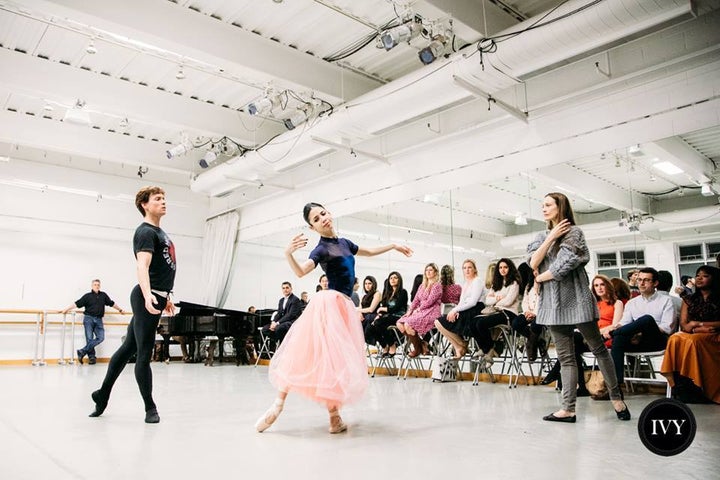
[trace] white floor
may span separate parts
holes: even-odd
[[[511,390],[504,384],[482,383],[475,387],[469,382],[434,384],[428,379],[373,377],[365,400],[342,411],[350,431],[339,435],[328,435],[326,414],[322,408],[299,397],[290,397],[280,418],[266,433],[256,434],[252,426],[275,396],[267,380],[267,367],[237,367],[230,363],[208,368],[198,364],[153,364],[155,397],[161,417],[160,425],[145,425],[142,404],[130,365],[119,379],[105,415],[99,418],[87,418],[93,407],[89,393],[99,386],[107,365],[88,366],[0,367],[0,443],[0,478],[5,480],[38,479],[279,479],[441,478],[606,479],[624,478],[703,479],[717,478],[720,465],[720,405],[691,405],[699,425],[693,445],[681,455],[666,458],[652,454],[644,448],[637,434],[637,419],[643,407],[658,396],[634,395],[627,400],[634,421],[618,421],[609,402],[595,402],[588,398],[579,399],[577,424],[544,423],[540,418],[558,407],[558,393],[548,386],[521,386]]]

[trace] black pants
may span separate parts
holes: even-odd
[[[388,327],[394,326],[401,315],[389,314],[391,315],[386,314],[368,323],[364,330],[366,343],[372,345],[378,342],[382,347],[387,347],[396,343],[396,337],[393,331],[388,329]]]
[[[277,325],[274,331],[270,330],[270,325],[265,325],[262,329],[264,335],[278,342],[282,342],[282,341],[292,325],[293,322],[284,322]]]
[[[528,323],[526,317],[523,315],[518,315],[511,322],[513,330],[517,331],[521,335],[525,337],[529,337],[531,332],[537,335],[541,334],[543,329],[542,325],[538,325],[535,319]]]
[[[108,398],[117,379],[132,356],[137,355],[134,372],[139,389],[144,402],[146,411],[157,408],[152,398],[152,374],[150,363],[154,347],[156,331],[161,314],[150,314],[145,307],[145,302],[140,288],[137,284],[131,293],[130,300],[133,316],[129,324],[125,340],[111,358],[106,375],[100,390],[102,396]],[[154,307],[161,311],[166,307],[167,299],[155,294],[158,304]]]
[[[517,315],[509,311],[504,310],[490,315],[482,315],[467,320],[466,325],[466,331],[474,338],[477,343],[479,348],[486,354],[494,347],[494,342],[491,333],[492,328],[499,325],[508,325],[510,321]]]
[[[613,331],[613,341],[611,353],[615,366],[616,373],[619,383],[622,383],[624,379],[624,358],[625,352],[643,352],[665,350],[668,339],[668,335],[660,330],[654,318],[649,315],[645,315],[638,318],[632,322]],[[631,341],[633,336],[638,333],[642,333],[638,343],[634,345]]]

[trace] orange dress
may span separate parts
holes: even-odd
[[[599,316],[598,325],[599,329],[612,325],[614,316],[614,305],[601,300],[597,302],[599,312]],[[605,346],[610,349],[612,345],[612,339],[610,339],[605,341]]]
[[[661,373],[666,376],[670,385],[675,386],[673,371],[692,380],[693,384],[702,389],[704,396],[716,403],[720,403],[720,333],[693,333],[679,332],[672,335],[668,340],[661,368]],[[685,296],[683,300],[687,306],[687,316],[688,320],[707,322],[720,320],[720,304],[710,296],[706,301],[697,291],[694,295]]]
[[[701,388],[705,397],[716,403],[720,403],[720,334],[714,333],[693,333],[679,332],[672,335],[668,340],[660,372],[667,378],[670,385],[674,386],[673,372],[677,372],[682,376],[690,378],[695,385]]]

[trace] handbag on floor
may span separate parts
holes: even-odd
[[[457,381],[458,369],[458,361],[452,358],[435,356],[433,360],[432,369],[432,375],[431,375],[433,382],[453,382]]]
[[[598,396],[602,397],[608,393],[608,390],[603,377],[602,373],[598,370],[591,370],[589,377],[586,381],[586,385],[587,389],[593,397]]]

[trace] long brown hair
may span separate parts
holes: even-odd
[[[609,299],[607,302],[610,305],[614,305],[618,298],[613,285],[611,281],[608,277],[604,275],[599,274],[592,278],[591,285],[591,289],[596,300],[598,302],[602,301],[602,298],[598,296],[595,290],[594,285],[596,278],[603,282]]]
[[[609,280],[615,292],[617,298],[625,303],[631,299],[631,292],[627,282],[621,278],[615,277]]]
[[[571,225],[576,225],[572,208],[568,198],[564,194],[557,192],[550,192],[544,196],[553,198],[558,208],[558,218],[557,223],[563,220],[567,219]],[[549,220],[547,225],[548,229],[552,229],[555,225],[554,220]]]

